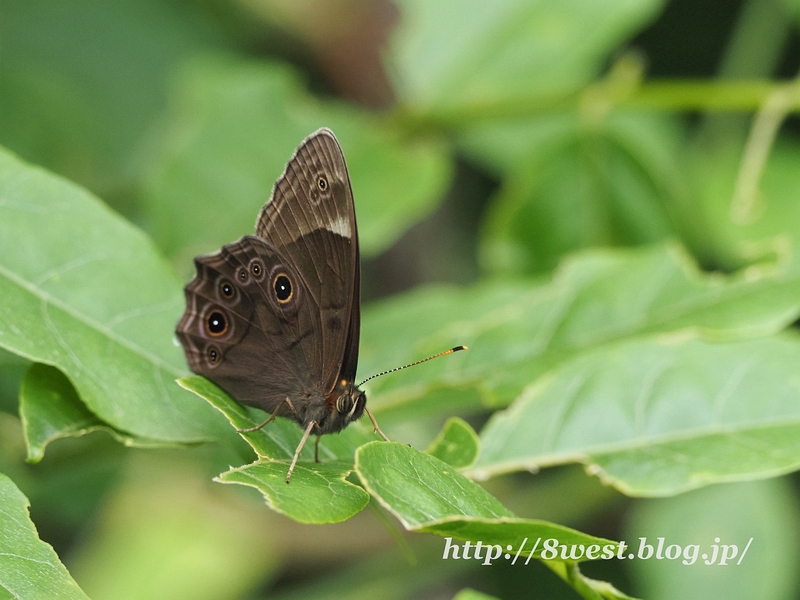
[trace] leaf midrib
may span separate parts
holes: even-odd
[[[640,436],[626,441],[558,451],[550,450],[546,453],[511,459],[505,461],[489,463],[484,466],[477,464],[461,473],[470,477],[478,472],[490,473],[505,472],[517,466],[535,464],[542,467],[561,464],[573,459],[579,460],[635,450],[645,450],[657,446],[662,446],[683,441],[693,442],[715,435],[732,435],[750,432],[789,427],[800,427],[800,414],[788,420],[779,421],[772,419],[745,427],[738,425],[713,425],[645,438]]]

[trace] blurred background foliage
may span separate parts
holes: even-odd
[[[319,126],[332,127],[345,149],[357,203],[364,267],[365,304],[426,282],[463,284],[503,277],[547,277],[565,255],[584,248],[639,246],[677,238],[705,271],[730,272],[765,261],[798,271],[800,150],[797,121],[800,5],[796,0],[629,0],[560,2],[420,0],[59,0],[3,0],[0,4],[0,145],[87,188],[148,233],[184,280],[191,275],[191,258],[251,232],[257,212],[297,143]],[[449,598],[466,585],[501,598],[576,596],[541,565],[484,567],[440,559],[442,542],[432,536],[400,535],[373,510],[338,525],[303,526],[268,511],[256,493],[211,483],[211,478],[242,459],[223,445],[143,451],[125,449],[103,433],[58,442],[39,465],[26,466],[16,395],[28,362],[4,353],[0,360],[0,467],[30,499],[35,525],[91,598]],[[653,598],[800,598],[797,573],[797,476],[699,490],[670,499],[632,500],[569,466],[494,478],[485,487],[520,516],[549,519],[596,535],[633,541],[641,535],[698,539],[738,531],[744,521],[760,546],[762,562],[724,572],[642,561],[589,564],[583,570],[635,595]],[[426,439],[406,422],[409,440]],[[433,434],[438,424],[421,424]]]

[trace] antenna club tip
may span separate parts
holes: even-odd
[[[378,373],[367,378],[356,385],[357,388],[366,383],[378,377],[395,372],[420,364],[424,363],[433,359],[453,353],[462,350],[466,350],[468,349],[466,345],[459,345],[443,352],[409,364]],[[340,385],[344,386],[346,383],[343,379]]]

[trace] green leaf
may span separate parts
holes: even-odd
[[[208,402],[223,414],[236,429],[244,429],[256,426],[265,420],[267,416],[263,418],[255,416],[254,411],[238,403],[211,381],[201,376],[188,376],[176,381],[181,387],[194,393]],[[291,430],[298,428],[286,419],[277,418],[274,422],[258,430],[241,435],[259,456],[274,458],[291,458],[297,443],[293,441]]]
[[[489,128],[471,133],[469,143],[481,155],[489,154],[508,175],[501,190],[492,200],[484,227],[480,252],[482,265],[487,272],[530,273],[551,271],[564,254],[584,247],[601,246],[639,245],[660,240],[674,234],[668,209],[683,192],[679,165],[680,147],[668,121],[650,116],[624,113],[614,115],[600,123],[586,122],[578,114],[548,116],[510,128]],[[519,127],[534,131],[530,138],[519,138]],[[512,135],[519,141],[504,150],[504,141]]]
[[[27,359],[57,367],[65,374],[91,412],[114,428],[136,436],[162,442],[192,442],[213,439],[222,431],[220,418],[210,408],[173,384],[174,379],[186,373],[184,356],[172,340],[174,327],[183,305],[181,289],[172,272],[141,232],[120,218],[86,191],[0,151],[0,342],[0,346]]]
[[[497,104],[565,93],[584,84],[599,71],[608,54],[633,33],[654,18],[663,4],[657,0],[621,0],[599,3],[587,0],[553,3],[532,3],[520,0],[499,3],[444,1],[400,0],[401,21],[393,37],[388,58],[390,70],[395,76],[396,88],[403,102],[417,109],[470,107],[479,117],[481,108]]]
[[[271,194],[272,187],[300,142],[321,126],[331,127],[343,145],[358,213],[360,248],[364,255],[374,254],[392,244],[407,227],[432,212],[449,182],[452,168],[444,146],[430,140],[401,139],[367,114],[341,104],[316,102],[302,87],[295,72],[282,65],[213,59],[194,62],[180,80],[155,156],[144,198],[157,243],[182,267],[190,268],[193,255],[212,251],[253,231],[256,216]]]
[[[122,439],[128,439],[118,435],[87,409],[68,380],[61,371],[47,365],[35,363],[28,370],[22,382],[20,390],[20,416],[23,422],[29,462],[38,462],[43,458],[45,448],[50,442],[63,437],[79,436],[102,428],[108,430]]]
[[[5,350],[0,346],[0,410],[13,414],[18,413],[19,397],[19,391],[21,383],[31,363],[23,358]]]
[[[353,459],[356,448],[368,439],[375,439],[354,423],[338,435],[321,436],[319,446],[320,463],[314,462],[313,441],[309,441],[304,447],[288,485],[286,478],[292,458],[302,436],[302,432],[296,423],[278,416],[274,421],[255,431],[241,434],[261,459],[253,464],[231,469],[217,477],[217,481],[251,486],[262,492],[270,508],[301,523],[332,523],[346,520],[361,511],[369,501],[369,496],[359,487],[344,480],[353,469]],[[233,426],[240,429],[252,427],[264,422],[269,417],[264,412],[242,406],[205,377],[193,376],[178,380],[179,385],[205,399],[225,415]]]
[[[479,451],[479,440],[477,435],[470,425],[458,417],[453,417],[448,420],[440,433],[425,452],[458,469],[463,469],[473,464],[477,458]]]
[[[500,600],[497,598],[477,591],[470,588],[465,588],[456,594],[453,598],[453,600]]]
[[[27,498],[22,494],[8,477],[0,473],[0,594],[4,591],[11,597],[21,600],[45,598],[88,599],[59,560],[52,547],[39,539],[34,525],[30,519],[28,511],[29,504]]]
[[[224,483],[236,483],[256,488],[263,494],[270,508],[300,523],[315,524],[335,523],[347,520],[362,510],[369,503],[369,495],[361,488],[344,480],[353,469],[352,464],[328,462],[318,464],[298,462],[292,475],[291,482],[287,485],[286,478],[290,461],[263,460],[252,464],[230,470],[218,476],[215,480]]]
[[[676,600],[689,597],[716,600],[732,598],[758,598],[764,600],[775,600],[793,597],[800,582],[796,566],[800,557],[800,547],[796,533],[800,524],[796,489],[789,477],[749,483],[711,486],[672,498],[636,503],[628,516],[624,536],[630,543],[629,551],[636,556],[649,554],[646,545],[653,548],[650,560],[625,560],[627,569],[644,598],[656,600]],[[663,558],[673,544],[681,549],[680,556],[673,560]],[[736,545],[736,557],[725,561],[730,568],[720,564],[725,545],[729,556]],[[662,560],[657,559],[659,544]]]
[[[262,411],[241,405],[208,379],[200,376],[190,376],[178,380],[179,385],[203,398],[223,414],[236,429],[246,429],[259,425],[268,419],[269,415]],[[255,431],[241,434],[242,438],[250,445],[259,457],[291,460],[302,437],[302,431],[296,423],[283,417],[277,417],[274,421]],[[352,465],[355,451],[357,447],[368,441],[372,441],[376,438],[363,423],[353,424],[338,434],[322,436],[319,446],[320,460],[348,461]],[[314,461],[313,444],[307,444],[300,456],[300,460]]]
[[[418,413],[437,411],[445,404],[450,411],[457,410],[459,397],[465,410],[482,401],[489,405],[507,405],[540,376],[569,359],[626,340],[648,335],[676,332],[716,340],[734,340],[773,334],[795,320],[800,310],[800,280],[793,274],[753,268],[730,278],[700,273],[680,250],[670,245],[629,251],[594,250],[578,254],[563,263],[550,282],[542,283],[520,280],[486,282],[471,288],[434,287],[422,288],[367,307],[364,312],[360,372],[369,373],[415,360],[459,343],[469,345],[468,350],[369,382],[371,405],[376,411]],[[447,401],[440,396],[445,387],[452,391]]]
[[[398,517],[407,529],[418,529],[431,522],[454,515],[494,519],[502,517],[513,518],[513,514],[502,506],[495,498],[442,462],[399,443],[371,444],[363,445],[356,453],[356,469],[368,491],[377,497],[385,507]]]
[[[573,587],[578,594],[583,598],[587,600],[637,600],[618,590],[611,584],[607,582],[595,580],[587,577],[581,573],[578,563],[563,563],[548,561],[545,564],[564,581]]]
[[[616,543],[594,537],[548,522],[518,518],[481,487],[458,473],[450,466],[438,459],[398,443],[373,442],[360,447],[357,452],[355,468],[366,490],[399,520],[406,529],[489,545],[498,544],[509,553],[527,557],[535,550],[534,556],[540,558],[546,540],[555,540],[560,545],[609,545],[616,552]],[[582,553],[575,560],[587,560]]]
[[[481,434],[481,455],[469,472],[478,477],[504,472],[576,461],[583,462],[606,482],[632,496],[667,496],[715,482],[756,479],[791,472],[800,467],[800,397],[795,376],[800,355],[800,339],[795,335],[784,335],[724,345],[665,337],[627,342],[579,357],[529,389],[510,409],[494,415]]]

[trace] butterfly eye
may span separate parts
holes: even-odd
[[[349,406],[352,401],[352,397],[348,395],[342,395],[337,399],[336,403],[336,407],[337,411],[341,414],[345,414],[349,412],[351,407]]]
[[[214,337],[218,337],[224,334],[228,329],[228,325],[227,320],[223,314],[219,311],[213,311],[208,317],[206,321],[206,330],[208,334]]]
[[[217,364],[221,357],[220,352],[214,347],[212,346],[207,349],[207,355],[208,359],[211,364]]]
[[[325,192],[328,188],[328,182],[326,178],[324,176],[320,175],[317,180],[317,185],[320,191],[321,191]]]
[[[287,275],[283,273],[278,273],[273,280],[273,286],[277,299],[280,304],[286,304],[293,298],[293,291],[291,282]]]
[[[220,286],[220,290],[222,294],[225,298],[232,298],[234,295],[234,289],[232,285],[228,282],[223,282]]]
[[[261,263],[257,261],[254,261],[251,266],[250,269],[252,273],[256,278],[260,278],[261,274],[263,273],[263,269]]]

